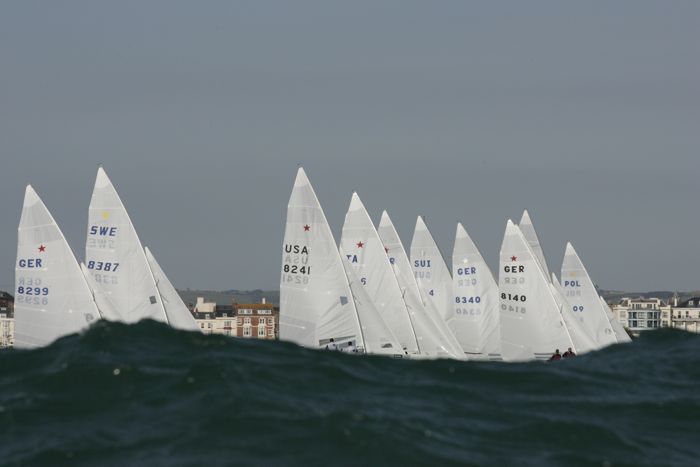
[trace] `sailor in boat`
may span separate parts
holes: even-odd
[[[336,344],[334,340],[334,338],[330,338],[330,340],[328,344],[326,345],[325,349],[328,350],[336,351],[338,350],[338,346]]]
[[[559,349],[556,349],[554,354],[550,357],[549,361],[554,361],[561,360],[562,356],[560,353]]]
[[[573,351],[571,347],[569,347],[567,351],[561,356],[564,358],[566,358],[575,357],[576,355]]]
[[[342,349],[343,352],[350,353],[357,353],[357,348],[354,343],[353,341],[348,341],[346,347]]]

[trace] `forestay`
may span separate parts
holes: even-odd
[[[457,227],[452,259],[453,282],[454,298],[453,302],[454,312],[452,319],[448,321],[448,325],[455,335],[467,355],[471,358],[494,359],[500,359],[500,333],[499,308],[499,295],[498,286],[481,254],[460,222]]]
[[[561,281],[566,296],[571,305],[573,314],[579,317],[588,333],[592,338],[597,348],[601,348],[616,343],[617,339],[613,328],[608,317],[607,310],[602,306],[596,289],[584,265],[571,243],[567,243],[561,270]]]
[[[71,249],[57,224],[44,204],[32,187],[28,185],[26,189],[21,217],[18,229],[17,258],[15,272],[15,297],[14,308],[15,318],[14,345],[18,348],[30,348],[44,346],[63,336],[80,331],[100,318],[90,290]]]
[[[560,308],[561,314],[572,341],[578,353],[581,354],[598,349],[597,345],[586,329],[580,316],[572,310],[574,309],[565,296],[565,292],[554,273],[552,273],[550,287],[551,287],[555,298]]]
[[[149,248],[145,246],[145,254],[155,280],[157,288],[161,298],[169,324],[176,329],[191,331],[201,331],[192,314],[186,306],[158,263]]]
[[[91,275],[96,288],[95,295],[102,294],[113,306],[119,322],[133,323],[146,318],[167,323],[165,311],[142,246],[131,220],[120,198],[105,171],[99,167],[90,204],[86,248],[86,267]],[[95,297],[98,302],[103,299]]]
[[[402,293],[403,299],[410,317],[416,337],[421,355],[428,357],[447,357],[463,359],[460,349],[452,349],[448,339],[430,316],[421,299],[419,290],[408,257],[397,232],[387,212],[384,210],[377,230]]]
[[[283,246],[280,288],[280,339],[311,347],[325,347],[332,337],[337,345],[349,342],[359,348],[364,347],[356,310],[338,249],[324,213],[304,170],[299,168],[289,201]]]
[[[418,216],[410,249],[411,263],[415,278],[418,285],[422,300],[434,322],[448,339],[452,349],[458,349],[460,354],[465,353],[447,323],[454,316],[452,282],[452,277],[441,253],[434,239],[420,215]]]
[[[550,288],[550,280],[546,277],[535,256],[519,228],[510,220],[508,220],[500,252],[499,271],[499,278],[502,355],[504,360],[515,361],[536,359],[546,360],[558,349],[562,352],[569,347],[574,347],[561,316],[560,310]]]
[[[419,350],[412,324],[397,281],[392,269],[384,246],[368,214],[357,193],[353,193],[342,230],[341,241],[341,248],[350,265],[354,270],[370,299],[403,348],[410,354],[418,354]],[[367,327],[363,323],[363,332],[365,336]]]

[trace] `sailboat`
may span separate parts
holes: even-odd
[[[615,317],[613,312],[603,297],[599,296],[600,301],[606,312],[616,337],[618,343],[626,343],[631,342],[631,338],[622,325]]]
[[[31,348],[44,346],[63,336],[81,331],[101,317],[89,288],[71,249],[56,222],[34,189],[29,184],[26,188],[21,218],[18,229],[17,258],[15,273],[15,328],[14,343],[17,348]]]
[[[419,355],[419,350],[412,324],[397,281],[390,264],[383,244],[366,210],[357,193],[353,193],[342,230],[340,245],[349,263],[359,278],[369,298],[374,304],[382,317],[398,340],[404,350],[410,355]]]
[[[457,227],[452,259],[454,302],[453,300],[454,314],[448,324],[455,335],[464,351],[470,359],[482,359],[501,360],[501,354],[499,308],[499,296],[498,285],[481,254],[460,222]]]
[[[567,300],[566,293],[554,273],[552,273],[550,287],[559,306],[561,314],[570,336],[579,355],[599,348],[595,341],[586,328],[579,314],[574,309],[570,302]]]
[[[402,294],[403,299],[409,314],[421,355],[427,357],[464,359],[459,349],[452,349],[448,339],[440,328],[434,322],[420,297],[420,293],[408,257],[398,234],[387,212],[383,211],[377,230]]]
[[[165,274],[148,247],[145,247],[145,254],[155,280],[157,288],[161,298],[169,324],[173,327],[180,330],[195,331],[201,331],[192,314],[184,303],[174,287]]]
[[[602,306],[596,289],[583,263],[571,243],[567,243],[561,270],[561,278],[564,291],[567,298],[571,304],[574,314],[578,316],[589,334],[593,339],[598,349],[618,342],[606,309]]]
[[[103,296],[98,300],[109,301],[117,314],[118,320],[127,323],[134,323],[147,318],[167,323],[167,318],[153,276],[137,233],[121,200],[104,169],[99,167],[89,208],[89,212],[85,264],[96,286],[94,294]]]
[[[410,249],[411,264],[422,299],[433,321],[447,338],[452,349],[464,355],[464,351],[449,325],[454,316],[452,281],[452,276],[436,243],[421,216],[418,216]]]
[[[518,227],[508,219],[500,252],[499,273],[500,308],[502,352],[503,359],[508,361],[547,360],[558,348],[561,352],[570,347],[576,350],[561,315],[560,308],[550,288],[550,280],[545,274],[528,242]]]
[[[365,352],[369,354],[392,356],[398,358],[406,356],[406,352],[390,327],[383,318],[379,309],[369,295],[364,283],[358,276],[350,261],[343,252],[341,246],[340,252],[344,269],[345,269],[362,332]]]
[[[535,257],[543,271],[549,281],[550,276],[550,272],[548,268],[545,256],[531,218],[527,210],[524,210],[519,224],[519,228],[533,252]]]
[[[359,349],[365,348],[357,312],[341,257],[325,215],[311,184],[303,168],[299,168],[288,204],[286,224],[283,245],[280,287],[280,339],[293,342],[310,348],[325,348],[332,340],[338,346],[353,346]]]

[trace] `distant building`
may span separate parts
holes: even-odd
[[[673,308],[671,322],[672,320],[672,327],[695,333],[700,333],[700,297],[694,297],[676,304]]]
[[[14,342],[14,297],[6,292],[0,291],[0,348],[12,347]]]
[[[204,334],[218,334],[232,336],[236,336],[236,323],[233,306],[219,305],[213,302],[205,302],[203,297],[197,297],[197,301],[192,312],[195,320]]]
[[[279,324],[279,307],[269,304],[263,298],[262,303],[254,304],[238,304],[234,303],[233,306],[237,322],[237,336],[244,338],[266,339],[271,340],[278,339],[279,333],[278,322]]]
[[[623,297],[618,303],[613,305],[612,309],[616,319],[630,332],[635,335],[639,335],[640,332],[671,326],[671,305],[664,303],[660,298],[633,298]]]

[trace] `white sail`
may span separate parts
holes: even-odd
[[[120,198],[105,171],[99,167],[90,204],[86,248],[86,266],[96,285],[95,295],[103,294],[107,300],[113,304],[120,321],[127,323],[134,323],[146,318],[167,323],[167,318],[141,243],[127,212]]]
[[[299,168],[288,205],[283,249],[280,288],[280,339],[315,348],[325,347],[332,337],[338,346],[350,342],[360,349],[364,345],[356,310],[338,249],[324,213],[304,170]]]
[[[14,345],[18,348],[32,348],[47,345],[62,336],[80,331],[101,317],[91,293],[73,253],[56,222],[42,201],[29,184],[26,188],[21,218],[18,229],[17,258],[15,273],[15,300],[14,304],[15,322]]]
[[[343,263],[348,279],[354,302],[358,315],[364,341],[364,353],[402,357],[407,356],[401,344],[390,327],[383,318],[381,313],[369,295],[367,290],[348,259],[344,257],[343,251],[341,246],[340,253],[343,258]],[[339,349],[344,350],[341,343]]]
[[[106,294],[102,293],[100,287],[95,281],[92,275],[83,262],[80,264],[81,271],[89,287],[101,316],[103,319],[111,321],[120,321],[120,316],[114,305]]]
[[[421,299],[419,290],[408,257],[398,234],[388,214],[384,210],[377,230],[402,293],[413,327],[421,354],[427,357],[447,357],[463,359],[460,349],[453,349],[447,337],[430,316]]]
[[[512,221],[508,220],[500,252],[499,277],[502,354],[504,360],[515,361],[536,359],[546,360],[558,349],[562,352],[569,347],[574,347],[564,323],[557,303],[550,288],[550,283],[523,234]]]
[[[493,359],[500,359],[500,338],[499,299],[498,285],[482,256],[461,223],[457,223],[457,227],[452,259],[454,300],[453,301],[454,313],[448,324],[466,353],[470,358]]]
[[[398,340],[404,350],[411,354],[418,354],[419,350],[412,324],[397,281],[390,264],[383,244],[368,214],[357,193],[353,193],[342,230],[340,245],[348,261],[382,317]],[[364,324],[362,333],[366,336]]]
[[[561,281],[566,296],[571,305],[573,313],[580,319],[588,333],[592,337],[598,349],[618,342],[614,330],[607,315],[607,310],[602,306],[596,289],[584,265],[571,243],[567,243],[561,270]]]
[[[452,277],[441,253],[432,235],[428,229],[421,216],[418,215],[410,248],[411,265],[424,304],[434,322],[448,339],[452,349],[459,349],[460,354],[465,353],[454,334],[447,324],[454,314],[453,302]]]
[[[548,280],[550,277],[550,272],[547,265],[546,259],[537,234],[531,219],[527,210],[524,210],[519,225],[521,232],[531,248],[539,264],[543,270]]]
[[[607,313],[608,318],[615,333],[616,338],[618,343],[626,343],[631,342],[631,338],[619,321],[615,317],[613,312],[603,297],[599,296],[602,305]]]
[[[191,331],[201,331],[192,314],[184,303],[174,287],[165,274],[148,247],[144,247],[147,260],[153,274],[165,311],[169,324],[176,329]]]
[[[567,299],[563,288],[553,272],[552,274],[550,286],[554,294],[556,300],[560,308],[561,314],[573,343],[578,353],[581,354],[598,349],[598,346],[595,341],[590,335],[585,326],[581,317],[574,311],[573,307]]]

